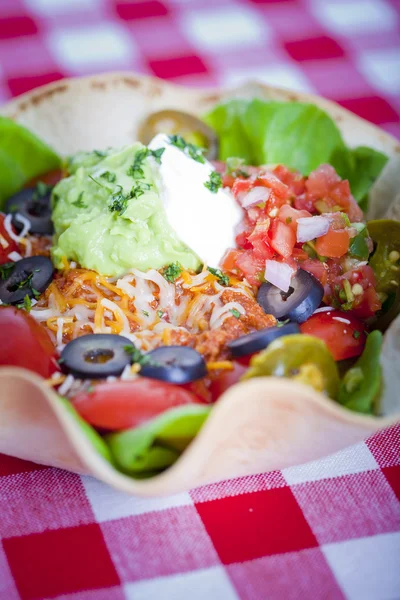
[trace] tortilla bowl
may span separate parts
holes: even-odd
[[[84,474],[90,474],[122,491],[143,496],[171,494],[217,480],[284,468],[319,458],[364,439],[375,432],[400,420],[400,400],[392,402],[399,376],[391,355],[399,356],[400,321],[398,317],[386,333],[382,358],[390,368],[392,394],[383,394],[382,417],[363,416],[348,410],[309,387],[283,378],[259,378],[239,383],[228,390],[218,401],[200,432],[174,465],[161,474],[145,480],[136,480],[119,472],[98,454],[53,390],[46,386],[40,377],[24,369],[9,367],[0,368],[0,452],[24,459]],[[368,215],[374,219],[399,214],[397,192],[400,187],[400,145],[393,137],[335,104],[321,98],[251,82],[233,90],[203,90],[179,87],[157,79],[125,73],[114,73],[56,82],[23,95],[1,108],[0,112],[27,127],[62,154],[128,144],[136,140],[139,127],[148,114],[165,108],[183,110],[200,116],[222,99],[238,97],[271,99],[290,102],[311,102],[323,108],[336,122],[349,146],[368,145],[387,154],[391,158],[372,191]],[[389,370],[382,362],[384,374]]]

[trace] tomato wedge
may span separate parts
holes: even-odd
[[[56,360],[56,353],[53,344],[47,331],[31,316],[26,312],[13,307],[0,307],[0,329],[1,333],[0,356],[0,366],[15,366],[25,368],[34,372],[46,378],[59,369]]]
[[[0,265],[10,261],[8,257],[10,253],[15,251],[19,252],[19,247],[17,243],[13,240],[11,238],[7,232],[5,228],[4,223],[5,215],[0,213]]]
[[[304,323],[300,327],[302,333],[314,336],[325,342],[333,357],[337,361],[346,359],[357,356],[361,354],[365,345],[366,340],[366,336],[363,323],[347,313],[335,310],[324,311],[313,315]]]
[[[333,258],[338,258],[344,256],[347,252],[349,248],[350,238],[348,231],[344,229],[340,230],[336,230],[330,229],[326,234],[318,238],[315,244],[316,252],[321,256]]]
[[[98,428],[110,430],[122,430],[139,426],[167,410],[181,405],[197,403],[204,403],[195,395],[182,387],[143,377],[129,381],[106,382],[94,385],[91,391],[81,392],[72,399],[72,403],[77,412],[89,423]]]

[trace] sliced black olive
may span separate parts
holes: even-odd
[[[119,376],[127,365],[131,364],[130,354],[124,349],[128,346],[134,348],[132,342],[126,337],[114,334],[88,334],[73,340],[67,344],[61,353],[60,365],[63,371],[71,374],[75,377],[83,379],[90,379],[105,378],[109,376]]]
[[[159,133],[172,134],[179,134],[189,143],[193,143],[202,148],[206,148],[205,156],[210,160],[216,160],[218,157],[218,139],[213,129],[194,115],[182,111],[166,109],[150,114],[143,123],[139,131],[139,139],[145,145],[149,144],[153,137]]]
[[[13,214],[12,223],[19,232],[23,226],[21,222],[15,216],[16,212],[30,221],[30,233],[46,235],[51,235],[54,231],[53,224],[51,218],[51,211],[50,202],[51,188],[48,187],[44,193],[39,194],[37,188],[27,188],[22,190],[7,200],[5,207],[5,212]]]
[[[297,323],[289,323],[279,327],[274,327],[262,329],[240,337],[227,344],[227,345],[231,352],[233,358],[237,358],[258,352],[266,348],[274,340],[279,337],[287,335],[300,333],[300,329]]]
[[[146,355],[150,361],[141,367],[140,375],[176,384],[184,384],[204,377],[207,373],[206,365],[204,360],[200,353],[193,349],[183,346],[164,346],[151,351]]]
[[[284,292],[277,287],[270,283],[263,283],[259,289],[257,297],[258,302],[266,313],[274,315],[278,319],[289,319],[298,323],[302,323],[310,317],[320,304],[324,294],[324,288],[316,278],[306,271],[300,268],[292,279],[288,292]]]
[[[27,294],[30,298],[35,298],[45,291],[52,280],[54,271],[52,263],[47,257],[41,256],[33,256],[16,261],[14,265],[10,264],[10,268],[6,270],[5,277],[0,275],[0,300],[5,304],[17,304],[23,301]]]

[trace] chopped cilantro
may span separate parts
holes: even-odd
[[[147,365],[158,366],[159,364],[150,357],[134,346],[126,345],[123,350],[128,354],[130,358],[132,363],[136,363],[142,366]]]
[[[164,269],[162,273],[165,279],[168,281],[172,283],[176,281],[179,277],[182,272],[183,269],[180,263],[176,262],[172,263],[166,267]]]
[[[16,264],[12,262],[8,262],[3,264],[0,267],[0,279],[4,280],[9,278]]]
[[[287,320],[281,321],[277,320],[276,327],[280,328],[281,327],[282,327],[290,322],[290,319],[285,319]]]
[[[128,205],[129,195],[124,194],[122,190],[122,186],[118,186],[120,190],[118,190],[112,194],[110,199],[109,206],[109,210],[112,212],[116,212],[120,217],[126,210]]]
[[[26,294],[23,301],[15,306],[20,309],[24,309],[28,312],[30,312],[32,305],[31,300],[28,294]]]
[[[32,196],[32,201],[35,202],[44,198],[51,192],[54,186],[50,185],[48,185],[42,181],[38,181]]]
[[[164,313],[163,312],[162,310],[158,310],[157,313],[158,318],[162,319],[160,318],[162,318]]]
[[[356,329],[353,333],[353,337],[356,339],[360,339],[359,338],[361,334],[361,332],[357,330]]]
[[[151,188],[151,184],[150,184],[143,182],[137,182],[132,188],[130,195],[131,198],[138,198]]]
[[[225,274],[219,269],[215,269],[210,267],[208,267],[208,271],[212,274],[218,278],[218,282],[222,285],[224,286],[228,286],[229,284],[229,277]]]
[[[149,312],[145,310],[142,310],[143,314],[148,317],[149,316]]]
[[[237,309],[233,308],[234,309],[230,309],[230,311],[235,318],[238,319],[239,319],[241,315],[239,311]]]
[[[157,164],[161,164],[161,157],[165,150],[165,148],[160,148],[156,150],[151,150],[146,147],[137,152],[135,156],[133,164],[128,168],[127,174],[135,179],[141,179],[145,177],[143,166],[144,161],[149,157],[153,157],[157,163]]]
[[[217,193],[218,191],[222,186],[222,178],[220,174],[216,171],[212,171],[210,174],[209,180],[208,181],[204,183],[204,186],[209,189],[211,193]]]
[[[116,174],[112,172],[108,171],[106,171],[100,175],[100,177],[111,183],[115,183],[116,179]]]
[[[201,163],[205,163],[205,159],[203,155],[203,150],[197,146],[191,143],[187,143],[182,136],[178,135],[170,135],[168,138],[171,145],[173,145],[184,152],[188,156],[197,162]]]
[[[71,203],[75,206],[79,208],[87,208],[88,206],[84,203],[82,199],[84,194],[84,192],[81,192],[79,195],[77,200]]]

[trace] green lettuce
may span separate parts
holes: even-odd
[[[333,166],[342,178],[349,179],[353,195],[359,202],[364,201],[371,186],[388,160],[385,155],[370,148],[362,147],[351,149],[347,147],[336,124],[324,111],[315,105],[303,103],[286,103],[271,101],[235,99],[217,106],[203,118],[218,134],[220,145],[220,159],[224,160],[233,156],[243,158],[246,163],[254,165],[269,164],[283,164],[306,175],[323,163],[327,163]]]
[[[46,144],[24,127],[7,118],[0,116],[0,211],[4,204],[5,200],[17,192],[29,181],[52,170],[60,167],[61,163],[60,157]]]
[[[210,406],[194,404],[175,408],[169,410],[142,426],[121,432],[109,434],[105,438],[115,463],[120,470],[136,477],[143,477],[153,475],[172,465],[197,434],[210,412]]]

